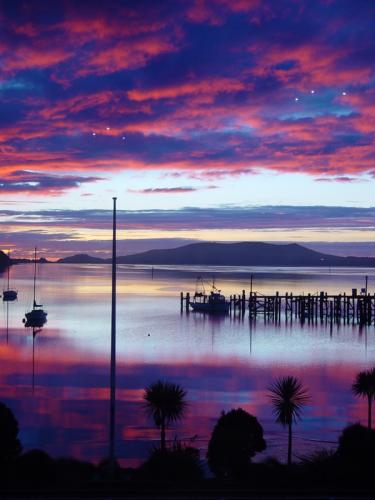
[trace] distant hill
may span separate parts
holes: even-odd
[[[343,257],[320,253],[297,244],[273,244],[257,242],[242,242],[240,243],[195,243],[172,249],[160,250],[151,250],[146,252],[119,257],[116,262],[126,264],[175,265],[205,265],[228,266],[332,266],[375,267],[375,258],[355,257]],[[63,263],[109,263],[112,259],[101,259],[81,254],[59,260]]]
[[[119,257],[118,263],[196,265],[251,266],[375,266],[375,258],[347,257],[341,257],[320,253],[297,244],[285,244],[281,245],[257,242],[244,242],[240,243],[198,243],[168,250],[154,250],[134,255]]]
[[[4,270],[6,268],[10,265],[10,260],[8,256],[2,251],[0,251],[0,270]]]
[[[91,256],[86,254],[78,254],[64,258],[59,259],[57,262],[60,263],[76,263],[80,264],[85,263],[105,263],[107,260]]]

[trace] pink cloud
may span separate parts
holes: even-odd
[[[101,75],[114,72],[125,69],[137,68],[146,65],[148,61],[162,54],[177,51],[176,39],[175,41],[172,36],[157,34],[137,39],[125,40],[106,48],[100,48],[94,53],[88,56],[83,67],[77,69],[76,76],[83,76],[93,74]]]
[[[210,97],[208,102],[212,102],[212,95],[220,93],[227,93],[240,91],[245,89],[245,85],[237,79],[225,78],[211,79],[182,83],[182,84],[150,89],[149,90],[139,89],[135,89],[128,92],[129,98],[135,101],[152,100],[171,98],[175,98],[181,96],[185,96],[193,94],[209,94]],[[201,100],[197,102],[201,105]]]
[[[5,62],[6,71],[13,72],[16,70],[24,70],[34,68],[41,69],[55,66],[70,58],[73,53],[71,50],[65,48],[58,48],[41,45],[36,47],[30,46],[24,46],[17,48],[13,48],[9,47],[7,51],[3,55]]]
[[[257,63],[253,71],[256,76],[265,76],[274,74],[285,85],[304,91],[308,91],[315,87],[328,86],[351,85],[353,81],[369,82],[373,73],[371,68],[366,66],[358,67],[348,67],[340,62],[345,58],[351,57],[347,46],[340,48],[318,40],[313,43],[304,43],[295,46],[283,45],[262,40],[251,44],[249,49]],[[293,62],[294,64],[286,70],[282,67],[282,62]]]

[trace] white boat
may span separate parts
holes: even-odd
[[[40,328],[47,322],[47,312],[43,310],[43,305],[37,304],[36,299],[36,285],[37,263],[37,250],[35,247],[34,266],[34,275],[33,298],[33,306],[32,310],[26,313],[23,320],[25,327]]]

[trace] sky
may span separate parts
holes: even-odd
[[[0,249],[12,249],[15,255],[27,255],[37,243],[44,256],[54,257],[80,251],[105,255],[110,251],[112,196],[118,196],[120,249],[122,253],[175,246],[192,241],[296,241],[341,254],[375,255],[374,209],[375,161],[375,34],[375,3],[371,0],[189,0],[69,1],[3,0],[0,5]]]

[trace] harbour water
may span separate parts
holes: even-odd
[[[300,377],[309,389],[311,400],[295,430],[295,457],[300,457],[320,448],[333,448],[344,425],[358,421],[366,423],[366,402],[356,399],[350,390],[354,375],[359,371],[375,365],[375,327],[331,324],[265,323],[260,319],[254,324],[245,316],[210,317],[198,314],[180,314],[179,291],[194,291],[197,274],[203,276],[209,286],[214,275],[218,287],[227,295],[250,289],[249,277],[253,274],[253,290],[262,293],[290,293],[347,292],[364,286],[364,276],[369,275],[369,292],[375,292],[375,269],[233,268],[155,268],[152,279],[151,268],[119,265],[118,269],[117,370],[117,454],[123,465],[136,465],[145,458],[160,435],[145,414],[142,405],[143,387],[161,378],[181,384],[188,392],[189,407],[185,418],[168,432],[168,439],[180,439],[202,449],[203,458],[212,427],[222,411],[241,407],[258,417],[264,429],[267,449],[258,459],[270,456],[285,460],[286,430],[274,422],[266,388],[278,376],[291,374]],[[9,304],[9,328],[6,332],[6,304],[0,319],[0,399],[12,409],[18,419],[23,449],[42,448],[54,456],[71,456],[97,462],[106,456],[108,450],[111,269],[109,265],[73,265],[51,264],[39,266],[37,301],[43,303],[48,313],[48,322],[35,339],[35,388],[32,388],[32,333],[21,324],[25,311],[31,306],[33,265],[25,264],[11,268],[12,287],[19,291],[19,301]]]

